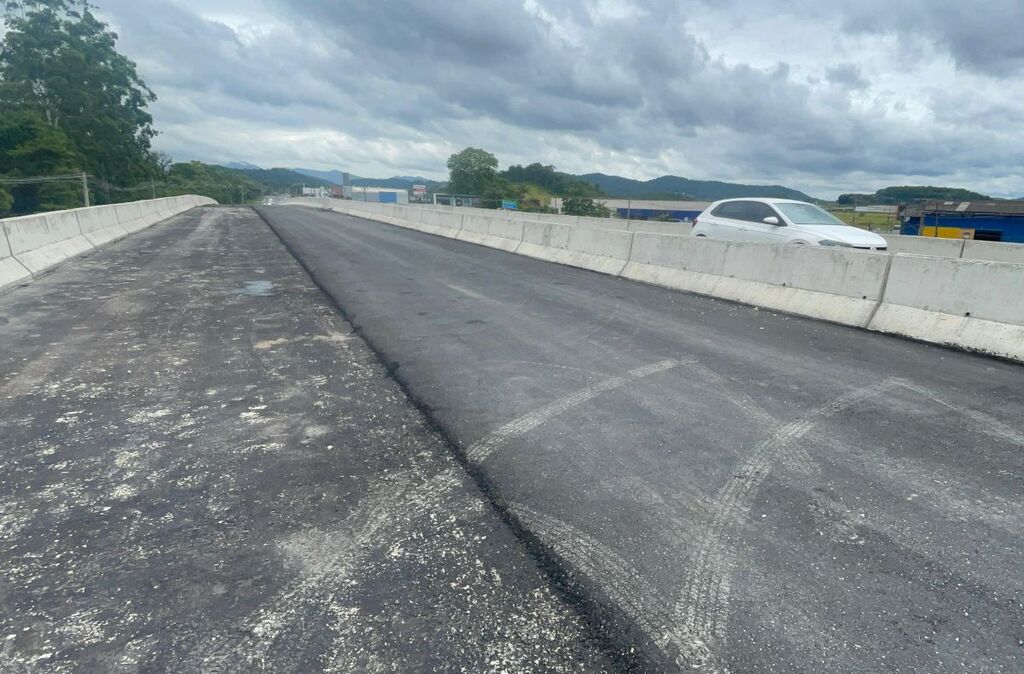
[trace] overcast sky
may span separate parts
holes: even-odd
[[[319,1],[315,0],[95,0],[121,37],[120,48],[133,58],[160,100],[152,107],[161,135],[156,146],[180,160],[247,161],[260,165],[346,170],[364,176],[416,175],[444,179],[447,156],[469,145],[495,152],[503,165],[540,161],[574,173],[598,171],[641,179],[673,174],[694,178],[787,184],[821,197],[897,184],[959,185],[1000,196],[1024,196],[1024,3],[1019,0],[760,0],[756,2],[733,0],[465,0]]]

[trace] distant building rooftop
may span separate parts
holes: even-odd
[[[989,215],[1018,216],[1024,217],[1024,200],[974,201],[959,201],[928,200],[906,206],[905,215],[912,217],[919,217],[922,213],[931,214]]]

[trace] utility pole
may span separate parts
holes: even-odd
[[[90,206],[90,201],[88,183],[88,179],[87,175],[84,171],[81,175],[81,179],[83,192],[83,200],[85,208]]]

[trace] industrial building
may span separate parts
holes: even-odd
[[[351,199],[355,201],[375,202],[397,204],[409,204],[409,194],[407,190],[381,187],[346,187],[345,190],[351,189]]]
[[[902,234],[934,237],[1024,243],[1024,200],[986,201],[959,202],[931,200],[903,207],[899,214]]]
[[[615,217],[636,220],[647,220],[666,219],[683,222],[691,222],[696,218],[709,206],[711,202],[610,199],[599,198],[594,201],[610,209]],[[552,198],[550,206],[561,211],[562,203],[562,198]]]
[[[482,201],[480,196],[476,195],[465,195],[443,194],[434,193],[433,198],[433,205],[464,207],[480,207]]]

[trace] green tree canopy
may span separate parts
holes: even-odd
[[[117,35],[93,14],[87,0],[7,0],[5,21],[7,32],[0,44],[0,109],[5,115],[16,110],[37,112],[50,126],[64,131],[88,172],[108,182],[129,185],[151,178],[158,173],[150,149],[155,133],[147,107],[156,97],[138,75],[135,64],[116,50]]]
[[[609,217],[611,213],[609,209],[589,197],[575,196],[563,199],[562,212],[569,215],[585,216],[590,217]]]
[[[80,158],[73,148],[67,135],[63,130],[51,126],[40,114],[30,111],[22,110],[4,114],[0,119],[0,176],[15,178],[65,175],[81,171]],[[57,182],[48,182],[10,186],[6,188],[11,200],[0,212],[10,211],[15,215],[39,211],[81,206],[83,198],[79,183]]]
[[[259,196],[265,192],[264,186],[238,171],[193,161],[193,162],[172,164],[167,171],[167,180],[173,193],[186,193],[206,196],[224,203],[235,203],[244,202]]]
[[[840,195],[837,199],[837,204],[848,205],[866,205],[870,204],[895,205],[929,199],[957,201],[990,200],[990,196],[960,188],[928,186],[891,186],[879,190],[872,194],[862,194],[850,193]]]
[[[594,185],[579,179],[569,174],[558,172],[554,166],[534,163],[525,167],[518,165],[512,165],[501,175],[513,183],[525,183],[537,186],[554,195],[569,196],[583,196],[592,197],[603,196],[603,192]]]
[[[493,185],[498,177],[497,171],[498,161],[495,156],[481,149],[471,147],[451,156],[447,163],[450,174],[449,181],[449,190],[455,194],[479,195],[487,191],[489,186]]]

